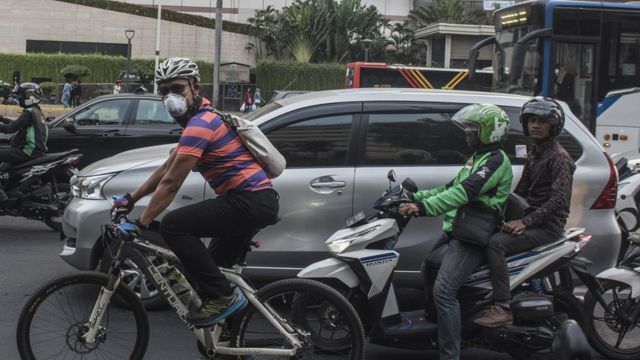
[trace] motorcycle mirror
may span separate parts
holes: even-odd
[[[73,133],[77,133],[77,130],[75,126],[75,118],[71,117],[66,119],[65,119],[63,124],[63,128],[68,131]]]
[[[403,180],[402,184],[403,188],[409,191],[410,192],[414,193],[418,191],[417,185],[411,178],[407,178]]]
[[[566,320],[562,323],[559,335],[561,356],[561,360],[590,360],[591,356],[590,347],[582,330],[576,321],[572,320]]]
[[[387,175],[388,180],[391,182],[396,182],[397,179],[396,176],[394,169],[390,169]]]

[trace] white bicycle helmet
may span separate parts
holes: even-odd
[[[186,79],[194,79],[199,83],[200,78],[197,64],[190,59],[186,58],[169,58],[159,64],[155,70],[156,80],[158,83],[177,78]]]

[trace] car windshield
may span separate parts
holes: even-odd
[[[242,115],[243,118],[252,121],[279,108],[283,106],[276,102],[272,102],[255,111]]]

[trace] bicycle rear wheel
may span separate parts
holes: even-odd
[[[121,307],[107,306],[96,336],[96,341],[90,344],[83,340],[82,335],[87,332],[85,327],[102,287],[108,284],[108,276],[93,272],[78,272],[64,275],[46,283],[27,300],[20,314],[17,330],[17,344],[21,359],[142,359],[148,345],[149,333],[148,321],[144,308],[134,293],[123,284],[118,287],[111,298],[111,302],[116,301],[127,306]]]
[[[292,359],[299,359],[356,360],[365,358],[365,337],[361,322],[354,308],[340,293],[324,284],[313,280],[293,278],[272,283],[259,290],[256,294],[261,303],[269,306],[298,331],[298,337],[305,345]],[[235,317],[231,336],[233,344],[238,347],[265,348],[273,348],[282,349],[291,347],[283,335],[277,331],[255,307],[250,304]],[[250,359],[273,359],[278,357],[256,354]]]

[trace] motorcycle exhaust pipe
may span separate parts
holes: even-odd
[[[54,216],[58,214],[59,210],[57,206],[53,204],[45,204],[31,201],[27,200],[20,204],[21,211],[28,217],[33,216]]]

